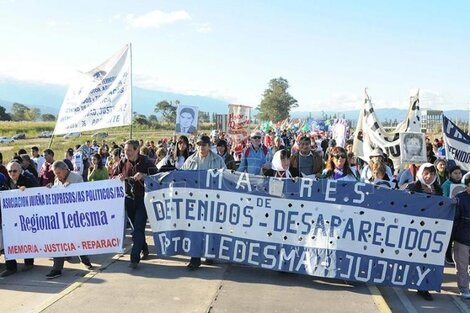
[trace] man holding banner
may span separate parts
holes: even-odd
[[[145,239],[145,227],[147,220],[147,215],[144,203],[144,178],[149,173],[149,169],[156,167],[146,156],[139,154],[139,142],[136,140],[128,140],[125,144],[124,148],[125,156],[114,169],[112,177],[117,177],[122,181],[126,181],[125,190],[126,194],[125,201],[125,208],[128,216],[134,228],[132,236],[133,242],[130,259],[129,268],[136,269],[141,259],[140,253],[143,253],[142,259],[149,256],[148,246]]]
[[[7,168],[8,174],[10,178],[9,187],[11,189],[18,189],[23,190],[27,188],[39,187],[38,182],[33,180],[26,176],[22,174],[22,169],[20,164],[16,162],[11,162],[7,164]],[[0,273],[0,277],[6,277],[16,273],[17,271],[17,262],[15,259],[6,261],[6,270]],[[24,260],[25,264],[22,270],[24,272],[28,271],[32,269],[34,265],[34,259],[30,258]]]
[[[54,186],[61,186],[66,187],[73,183],[79,183],[84,181],[81,176],[73,172],[71,172],[65,162],[61,161],[55,161],[51,166],[55,176]],[[46,276],[47,279],[51,279],[56,278],[62,275],[62,270],[64,266],[65,257],[53,257],[53,268]],[[87,269],[92,269],[92,265],[87,255],[81,255],[80,258],[81,262],[89,268]],[[52,187],[49,184],[48,187]]]
[[[209,137],[205,135],[200,135],[197,141],[197,152],[189,157],[185,162],[180,170],[197,170],[220,169],[227,169],[224,161],[218,154],[211,151],[210,146],[211,142]],[[192,256],[190,262],[187,266],[188,270],[192,271],[199,268],[201,264],[201,258]]]

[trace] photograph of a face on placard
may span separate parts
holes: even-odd
[[[401,162],[408,163],[425,163],[427,160],[426,154],[425,137],[424,133],[400,133],[400,158]]]
[[[197,131],[198,115],[198,107],[179,105],[177,109],[176,124],[175,132],[181,134],[192,134]]]

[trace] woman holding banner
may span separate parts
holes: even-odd
[[[441,187],[437,178],[437,172],[435,166],[431,163],[423,163],[419,168],[416,175],[416,181],[412,183],[408,184],[406,190],[413,192],[423,193],[437,195],[443,195]],[[424,299],[428,301],[432,301],[433,299],[432,295],[426,290],[417,290],[418,294]]]

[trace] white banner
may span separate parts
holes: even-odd
[[[399,168],[401,164],[400,158],[401,154],[400,149],[400,138],[399,133],[410,132],[417,133],[421,131],[420,124],[419,94],[410,97],[410,104],[406,118],[402,122],[398,124],[394,130],[387,132],[379,120],[373,107],[372,102],[366,93],[366,98],[358,119],[358,123],[355,132],[353,150],[356,156],[368,162],[370,153],[376,148],[381,148],[394,163],[395,168]]]
[[[68,89],[59,114],[54,132],[55,135],[75,132],[79,132],[121,126],[130,125],[132,121],[131,102],[131,52],[130,43],[120,50],[113,56],[102,64],[88,72],[79,74],[77,78]]]
[[[13,190],[0,192],[0,199],[2,206],[2,219],[5,257],[9,259],[85,255],[108,253],[119,253],[123,251],[124,218],[124,199],[125,195],[123,182],[115,180],[100,181],[72,184],[67,187],[55,187],[51,188],[43,187],[26,189],[25,191]]]

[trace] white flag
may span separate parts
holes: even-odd
[[[132,112],[131,105],[131,72],[130,43],[120,50],[113,56],[102,64],[88,72],[80,74],[75,82],[71,84],[66,95],[59,114],[54,132],[54,134],[62,134],[100,129],[112,127],[130,125]]]

